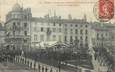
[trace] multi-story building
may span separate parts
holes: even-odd
[[[30,26],[29,28],[30,24],[30,20],[32,16],[31,11],[31,9],[30,8],[24,9],[18,4],[15,4],[11,11],[7,13],[9,14],[6,15],[6,21],[5,25],[6,31],[6,36],[5,41],[6,41],[8,45],[6,46],[13,48],[14,49],[16,49],[21,48],[19,49],[25,48],[29,48],[30,40]]]
[[[92,47],[94,48],[95,52],[95,58],[99,63],[100,71],[108,72],[106,71],[110,72],[114,72],[112,67],[114,67],[113,63],[114,65],[114,57],[113,59],[114,55],[113,57],[114,54],[111,54],[114,52],[115,48],[114,44],[115,42],[115,38],[114,40],[115,34],[114,35],[115,31],[114,33],[115,27],[114,23],[113,26],[111,23],[105,24],[98,24],[100,23],[97,24],[93,26],[91,27],[93,27],[92,32],[93,30],[92,34],[93,32],[92,39]]]
[[[61,42],[67,44],[76,44],[78,48],[89,48],[89,50],[93,50],[90,48],[97,47],[97,48],[111,46],[112,43],[114,45],[112,41],[111,42],[111,37],[114,38],[115,38],[115,36],[114,29],[110,30],[111,28],[109,24],[104,24],[89,22],[87,22],[87,19],[85,15],[84,16],[82,19],[72,19],[71,15],[68,15],[68,19],[62,19],[61,16],[56,16],[56,12],[53,17],[48,14],[43,17],[33,17],[31,12],[31,8],[27,8],[25,9],[18,4],[15,4],[11,11],[6,15],[6,19],[5,28],[6,28],[5,33],[6,33],[5,40],[7,44],[8,47],[15,49],[19,49],[34,48],[41,48],[41,46],[45,46],[50,45],[54,43]],[[92,54],[93,56],[93,53]]]
[[[77,41],[78,47],[86,47],[90,46],[88,44],[90,40],[89,38],[90,34],[90,30],[91,26],[86,20],[86,18],[85,14],[83,19],[72,19],[71,15],[68,15],[68,19],[61,19],[61,16],[56,16],[56,14],[55,13],[53,17],[48,16],[50,15],[48,14],[43,17],[32,17],[31,9],[29,8],[25,9],[18,4],[15,4],[11,11],[7,14],[6,19],[5,28],[6,26],[6,42],[14,47],[21,48],[26,45],[31,45],[31,47],[37,47],[41,44],[39,43],[44,43],[46,45],[50,43],[60,42],[67,43],[74,43],[75,39]]]
[[[72,16],[70,15],[68,15],[68,19],[62,19],[61,16],[56,16],[56,13],[54,13],[54,16],[51,16],[48,14],[43,17],[32,17],[31,8],[27,8],[25,9],[18,4],[15,4],[11,11],[6,15],[6,21],[5,25],[6,29],[6,42],[10,45],[15,48],[21,48],[26,47],[26,48],[31,46],[32,47],[37,47],[37,48],[42,45],[45,46],[49,44],[49,45],[53,43],[60,42],[64,43],[71,44],[75,43],[78,47],[79,48],[92,48],[94,45],[94,40],[98,43],[95,44],[96,46],[101,45],[102,41],[106,39],[110,40],[109,39],[111,35],[109,31],[110,28],[100,26],[103,24],[96,23],[98,24],[91,22],[87,22],[86,14],[82,19],[72,19]],[[103,40],[101,40],[102,38]],[[100,41],[101,43],[99,43]]]
[[[90,25],[89,23],[85,21],[85,19],[78,20],[76,19],[61,19],[61,18],[56,16],[52,17],[46,16],[48,17],[40,18],[32,18],[31,23],[31,32],[32,30],[31,37],[32,35],[31,41],[32,43],[36,43],[36,46],[38,42],[38,46],[40,42],[48,43],[51,42],[58,42],[69,43],[67,44],[72,43],[74,43],[75,40],[79,41],[78,42],[78,46],[81,47],[85,47],[87,46],[88,48],[88,43],[89,37],[88,39],[90,32],[89,34]]]
[[[0,47],[1,49],[4,45],[5,43],[4,39],[5,39],[4,35],[5,37],[5,30],[3,24],[3,22],[0,22]]]
[[[104,46],[108,44],[109,43],[107,43],[109,39],[110,41],[111,35],[111,30],[104,25],[103,26],[100,24],[95,24],[97,25],[93,25],[92,28],[92,34],[93,32],[92,36],[93,46],[96,47],[94,46],[99,47],[100,47]]]

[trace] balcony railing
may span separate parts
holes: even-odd
[[[15,36],[11,35],[13,36],[6,36],[6,38],[29,38],[31,36],[27,35],[28,36],[20,35],[13,35]]]

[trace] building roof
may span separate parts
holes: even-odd
[[[92,29],[94,29],[96,31],[108,31],[106,32],[111,31],[111,28],[115,28],[112,24],[106,23],[100,24],[102,23],[96,22],[95,21],[92,25]]]
[[[22,9],[22,7],[17,3],[13,6],[12,11],[21,11]]]
[[[87,24],[89,23],[82,19],[61,19],[52,17],[48,18],[38,17],[34,17],[30,20],[33,21],[38,22],[42,22],[53,23],[55,22],[56,23],[63,23],[63,24],[67,23],[74,24],[78,23],[83,24]]]

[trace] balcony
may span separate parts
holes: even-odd
[[[22,35],[18,35],[12,36],[14,35],[10,36],[7,36],[6,39],[13,38],[30,38],[30,36],[28,35],[26,36]]]

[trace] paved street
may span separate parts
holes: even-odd
[[[0,63],[0,72],[37,72],[33,70],[31,70],[26,66],[18,64],[9,63],[8,61],[8,63],[4,62],[5,63]]]

